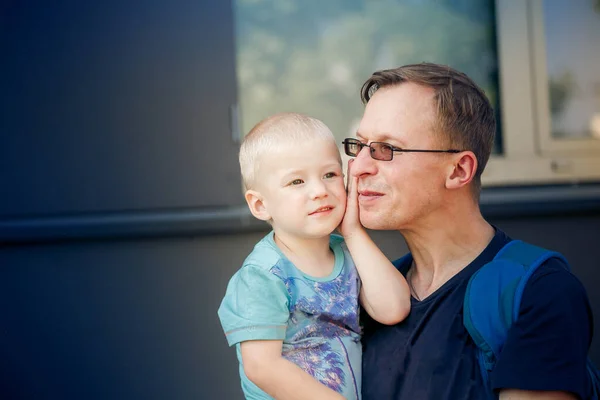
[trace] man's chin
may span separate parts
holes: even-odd
[[[363,226],[368,229],[375,230],[385,230],[390,228],[386,226],[386,221],[383,220],[381,216],[375,215],[371,215],[368,213],[362,213],[361,211],[360,217],[360,221]]]

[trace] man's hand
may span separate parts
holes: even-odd
[[[505,389],[500,391],[499,398],[501,400],[574,400],[579,397],[571,393],[552,391],[554,392],[542,391],[527,391],[519,390]]]
[[[347,200],[345,214],[343,219],[338,228],[341,235],[347,238],[356,233],[364,230],[360,222],[359,216],[358,193],[357,189],[358,183],[358,178],[351,175],[351,166],[354,159],[350,159],[348,162],[347,175]]]

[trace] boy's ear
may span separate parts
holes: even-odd
[[[249,208],[253,216],[260,220],[267,221],[271,219],[271,217],[265,206],[264,200],[260,192],[253,190],[247,190],[244,195]]]

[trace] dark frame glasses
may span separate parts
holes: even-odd
[[[408,152],[431,153],[458,153],[462,150],[451,149],[447,150],[436,150],[414,149],[407,149],[399,148],[384,142],[372,142],[369,144],[364,143],[357,139],[353,138],[347,138],[342,141],[344,145],[344,150],[347,155],[355,158],[365,146],[370,148],[370,154],[373,159],[383,161],[392,161],[394,152]]]

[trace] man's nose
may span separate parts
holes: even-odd
[[[352,163],[350,171],[352,176],[356,177],[360,177],[364,175],[373,175],[377,172],[375,161],[371,156],[370,152],[371,150],[369,146],[364,146],[359,152]]]

